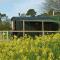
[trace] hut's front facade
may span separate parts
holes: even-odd
[[[32,35],[38,34],[36,35],[42,34],[43,31],[43,35],[45,31],[55,31],[59,31],[60,27],[59,17],[57,16],[36,16],[34,17],[14,17],[10,20],[12,20],[12,30],[15,31],[19,31],[22,35],[27,34],[34,34]],[[46,32],[46,33],[47,33],[48,32]]]

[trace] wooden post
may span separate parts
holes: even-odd
[[[8,36],[8,30],[7,33],[7,41],[9,39]]]
[[[44,22],[42,20],[42,36],[44,36]]]
[[[13,21],[12,22],[12,30],[14,30]]]
[[[53,17],[55,14],[54,9],[53,11]]]
[[[23,38],[25,34],[24,30],[25,32],[25,21],[23,19]]]

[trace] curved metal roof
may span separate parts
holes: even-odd
[[[41,20],[46,21],[56,21],[56,22],[60,21],[60,16],[44,16],[38,15],[40,16],[30,17],[12,17],[11,20],[13,21],[17,21],[15,20],[19,21],[22,20],[20,21],[27,20],[29,21],[30,20],[34,21],[32,20],[38,20],[43,21]]]

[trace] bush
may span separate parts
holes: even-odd
[[[35,36],[35,38],[33,38],[30,36],[25,35],[24,37],[16,38],[16,35],[15,38],[13,40],[9,41],[1,41],[0,44],[0,60],[60,60],[60,34],[56,33],[58,34],[52,35],[54,34],[50,35],[40,36]]]

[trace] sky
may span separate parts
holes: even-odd
[[[18,13],[22,14],[23,13],[27,14],[25,13],[30,9],[36,9],[34,10],[38,13],[36,14],[41,14],[44,10],[43,11],[44,6],[43,5],[45,1],[46,0],[0,0],[0,11],[1,13],[5,13],[8,17],[18,16]]]

